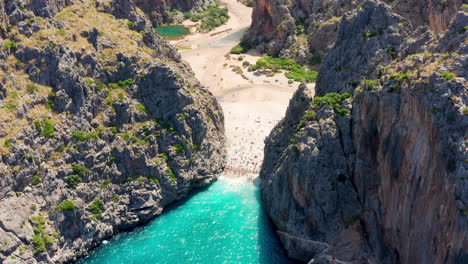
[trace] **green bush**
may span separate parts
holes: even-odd
[[[71,175],[69,175],[66,179],[67,183],[67,187],[71,189],[76,189],[76,188],[81,181],[82,179],[79,175],[73,174]]]
[[[47,138],[51,138],[55,137],[55,131],[53,122],[48,118],[44,118],[42,124],[43,122],[43,129],[42,136],[46,137]]]
[[[167,176],[168,175],[170,180],[172,181],[170,182],[176,182],[177,180],[177,179],[174,173],[171,168],[167,168],[166,171]]]
[[[74,174],[81,176],[81,177],[89,173],[91,171],[85,167],[79,164],[73,164],[72,166],[72,170]]]
[[[443,79],[448,82],[453,82],[457,79],[455,79],[455,74],[451,73],[447,71],[444,71],[442,74]]]
[[[197,13],[185,13],[184,16],[186,18],[190,18],[194,22],[201,21],[200,28],[204,31],[210,31],[215,28],[225,23],[229,18],[228,12],[227,8],[223,8],[216,6],[209,5],[204,11]]]
[[[33,240],[34,252],[35,254],[47,251],[45,246],[47,245],[45,244],[53,244],[53,238],[47,235],[45,231],[45,227],[46,219],[42,216],[34,216],[33,215],[32,220],[35,226],[33,230],[34,231]]]
[[[6,139],[3,146],[7,148],[10,148],[12,145],[12,140],[11,139],[7,139],[7,141]]]
[[[371,90],[377,86],[379,85],[379,80],[377,79],[373,80],[363,80],[361,81],[361,85],[363,88],[363,89],[367,90]]]
[[[241,42],[230,50],[230,53],[233,54],[241,54],[247,52],[252,47],[246,42]]]
[[[102,215],[103,205],[104,205],[102,201],[99,199],[95,199],[92,204],[91,204],[89,208],[92,213],[93,213],[93,217],[98,218],[100,218]]]
[[[31,183],[33,186],[40,184],[42,181],[41,182],[41,177],[39,175],[35,175],[32,180]]]
[[[87,132],[80,130],[76,130],[72,132],[72,137],[73,137],[79,141],[83,142],[86,141],[94,140],[98,140],[99,138],[96,132]]]
[[[410,74],[407,72],[405,73],[397,73],[390,76],[390,79],[396,80],[400,83],[409,79]]]
[[[162,160],[168,161],[169,160],[169,156],[168,155],[164,153],[160,153],[159,156],[159,158],[164,159]]]
[[[50,92],[48,96],[48,99],[45,105],[46,109],[51,110],[52,110],[54,106],[55,94],[54,92]]]
[[[106,179],[101,183],[100,188],[102,189],[106,189],[109,185],[111,182],[111,180],[110,179]]]
[[[77,207],[74,203],[73,201],[67,199],[63,201],[56,207],[56,210],[61,211],[74,211]]]
[[[299,144],[294,144],[293,146],[293,150],[296,158],[298,158],[300,155],[302,150]]]
[[[145,106],[141,104],[137,104],[136,107],[137,110],[143,113],[147,112],[146,111],[146,110]]]
[[[182,145],[180,144],[176,144],[175,147],[176,152],[179,153],[184,153],[185,151]]]
[[[310,121],[316,119],[316,115],[315,111],[311,110],[307,110],[304,115],[304,119]]]
[[[344,116],[350,114],[350,111],[346,109],[343,109],[341,105],[343,101],[353,96],[349,93],[345,93],[341,94],[337,93],[329,93],[321,97],[315,97],[313,102],[313,106],[315,107],[319,107],[323,102],[327,107],[332,107],[335,112],[340,116]]]
[[[109,83],[108,86],[111,89],[120,89],[118,88],[124,89],[129,87],[133,85],[133,79],[129,78],[129,79],[119,81],[115,83]]]
[[[281,70],[286,70],[285,76],[289,79],[293,79],[294,81],[301,82],[315,82],[318,76],[318,72],[311,70],[307,67],[304,67],[289,59],[285,58],[275,58],[268,56],[264,56],[266,57],[261,58],[257,61],[255,65],[250,66],[248,69],[250,71],[254,71],[260,69],[269,69],[275,71]]]
[[[16,49],[16,42],[12,40],[8,40],[8,39],[4,41],[3,46],[4,48],[8,49],[12,49],[12,50]]]

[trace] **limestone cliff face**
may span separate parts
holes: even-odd
[[[308,63],[312,57],[323,57],[333,45],[336,40],[338,24],[345,13],[359,8],[363,2],[362,0],[352,1],[338,0],[288,1],[266,0],[255,1],[252,17],[253,22],[246,39],[256,46],[261,51],[273,55],[291,57],[301,63]],[[415,28],[421,25],[427,25],[432,31],[437,33],[446,30],[456,11],[460,10],[463,0],[437,1],[406,0],[390,1],[384,1],[391,7],[392,11],[404,17]]]
[[[193,189],[211,183],[223,169],[225,156],[223,115],[220,107],[210,92],[197,81],[189,66],[180,60],[180,55],[165,41],[156,35],[147,16],[131,1],[122,0],[100,1],[10,1],[0,2],[0,19],[2,23],[0,43],[0,210],[0,263],[61,263],[73,261],[117,232],[134,227],[159,215],[166,205],[185,196]]]
[[[176,9],[182,12],[195,12],[200,11],[206,8],[207,6],[216,4],[215,0],[134,0],[135,4],[144,11],[149,17],[151,21],[155,27],[159,26],[163,24],[172,22],[170,15],[171,10]]]
[[[367,0],[359,10],[345,15],[339,26],[336,43],[326,56],[321,66],[315,97],[305,87],[298,90],[291,101],[285,119],[280,122],[266,141],[264,165],[261,172],[263,201],[270,216],[278,228],[281,240],[291,257],[314,263],[340,263],[344,261],[354,263],[465,263],[468,259],[468,183],[466,177],[468,173],[468,97],[466,64],[468,59],[467,30],[468,14],[459,12],[447,31],[440,35],[433,35],[427,28],[421,27],[415,29],[405,26],[404,18],[392,13],[390,7]]]

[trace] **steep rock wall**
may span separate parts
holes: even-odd
[[[468,17],[466,13],[459,12],[447,32],[435,38],[425,27],[412,30],[406,27],[403,18],[395,14],[385,4],[366,1],[359,10],[344,17],[340,24],[337,41],[322,63],[316,89],[317,96],[313,98],[305,88],[299,89],[291,101],[285,119],[278,124],[266,141],[265,160],[261,171],[263,200],[268,213],[277,227],[282,242],[291,257],[314,263],[338,263],[342,261],[354,263],[463,263],[467,261],[468,252],[467,211],[468,193],[466,176],[468,169],[467,159],[468,103],[466,80],[468,73],[464,66],[468,58],[465,27]]]
[[[224,118],[221,108],[211,93],[196,80],[192,71],[170,44],[156,35],[147,16],[132,1],[120,0],[103,1],[83,0],[48,6],[48,1],[7,1],[0,8],[7,26],[2,31],[0,59],[0,215],[0,263],[71,263],[116,233],[145,223],[160,214],[165,206],[186,196],[191,190],[211,183],[223,169],[225,157]],[[36,15],[36,10],[49,10],[47,19]]]

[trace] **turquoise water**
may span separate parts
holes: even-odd
[[[155,29],[158,34],[164,37],[176,37],[183,36],[189,33],[189,29],[186,27],[182,25],[169,25],[165,26],[162,26],[158,27]]]
[[[222,179],[205,189],[196,193],[186,200],[168,208],[165,213],[158,217],[149,224],[131,232],[118,235],[107,244],[100,247],[79,263],[86,264],[151,263],[155,264],[164,263],[178,264],[187,263],[214,264],[222,263],[251,264],[257,263],[268,264],[277,264],[290,263],[280,245],[277,237],[259,202],[259,190],[251,184],[238,185]]]

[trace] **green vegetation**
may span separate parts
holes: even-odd
[[[91,205],[90,204],[89,210],[93,213],[93,217],[96,218],[100,218],[102,215],[103,205],[104,205],[102,201],[99,199],[95,199]]]
[[[72,136],[79,141],[83,142],[85,141],[98,140],[99,138],[99,137],[95,131],[91,132],[87,132],[80,130],[76,130],[72,132]]]
[[[285,58],[275,58],[267,56],[258,60],[255,65],[251,65],[248,69],[250,71],[254,71],[260,69],[270,69],[274,71],[284,70],[289,71],[284,74],[288,79],[292,79],[298,82],[315,82],[317,78],[318,72],[311,70],[307,67],[304,67],[289,59]]]
[[[102,189],[106,189],[109,185],[111,182],[111,180],[110,179],[106,179],[100,184],[100,188]]]
[[[51,138],[55,137],[55,131],[53,122],[48,118],[44,118],[42,124],[43,124],[43,128],[42,135],[43,136],[47,138]]]
[[[85,167],[81,165],[77,164],[73,164],[72,167],[73,174],[69,175],[66,179],[67,183],[67,187],[71,189],[75,189],[80,182],[82,181],[82,177],[88,173],[89,173],[89,170]]]
[[[208,9],[198,13],[184,13],[184,18],[190,19],[194,22],[201,21],[200,28],[204,31],[210,31],[215,28],[225,23],[229,18],[228,12],[227,8],[222,8],[218,6],[213,6],[211,5],[206,8]]]
[[[6,139],[3,146],[7,148],[10,148],[12,145],[12,140],[11,139],[7,139],[7,141]]]
[[[32,180],[31,183],[33,186],[40,184],[42,181],[40,176],[39,175],[35,175]]]
[[[168,155],[164,153],[160,153],[159,156],[159,158],[164,159],[162,160],[168,161],[169,160],[169,156]]]
[[[3,46],[4,48],[13,50],[16,49],[16,42],[12,40],[7,39],[7,40],[4,41]]]
[[[133,79],[129,78],[130,79],[122,80],[121,80],[115,83],[109,83],[108,86],[111,89],[124,89],[129,87],[133,85]]]
[[[74,203],[73,201],[67,199],[63,201],[56,207],[56,210],[61,211],[74,211],[77,207]]]
[[[455,74],[451,73],[447,71],[444,71],[441,75],[444,80],[448,82],[454,82],[455,80]]]
[[[303,118],[301,120],[296,128],[296,131],[298,131],[304,127],[307,121],[311,121],[316,119],[316,115],[315,111],[311,110],[307,110],[304,114]]]
[[[91,171],[85,167],[79,164],[73,164],[72,166],[72,170],[74,174],[76,174],[80,176],[83,176],[89,173]]]
[[[46,234],[45,229],[45,225],[46,221],[45,217],[41,216],[32,216],[32,222],[33,222],[35,227],[34,227],[33,231],[34,231],[33,239],[34,253],[37,254],[37,253],[46,252],[47,250],[45,246],[48,245],[53,244],[54,240],[53,238]]]
[[[50,92],[48,96],[48,99],[45,105],[46,109],[51,110],[52,110],[54,106],[55,94],[54,92]]]
[[[146,110],[145,106],[141,104],[137,104],[136,107],[137,110],[143,113],[147,112],[146,111]]]
[[[468,109],[466,106],[463,110],[463,114],[466,115],[468,115]]]
[[[233,54],[241,54],[247,52],[252,47],[246,42],[241,42],[230,50],[230,53]]]
[[[327,107],[332,107],[336,114],[337,112],[338,116],[344,116],[350,114],[350,111],[346,109],[343,109],[341,105],[343,101],[352,97],[351,93],[345,93],[341,94],[337,93],[329,93],[321,97],[315,97],[313,102],[313,106],[316,107],[320,107],[324,102]]]
[[[390,77],[391,80],[397,80],[399,84],[400,83],[409,79],[410,74],[408,72],[404,73],[400,73],[392,74]]]
[[[183,120],[185,120],[185,116],[184,113],[177,113],[176,115],[178,119]]]
[[[379,80],[377,79],[373,80],[362,80],[361,83],[362,88],[366,90],[371,90],[377,86],[379,85]]]
[[[302,150],[299,144],[293,144],[293,150],[296,157],[297,159],[300,155]]]
[[[167,176],[168,175],[170,180],[172,181],[170,182],[176,182],[177,180],[177,179],[174,173],[171,168],[167,168],[166,171]]]
[[[176,144],[175,147],[176,152],[179,153],[184,153],[185,151],[182,145],[180,144]]]
[[[73,174],[68,176],[67,177],[66,179],[67,183],[67,187],[71,189],[76,189],[77,185],[81,182],[82,178],[78,175]]]

